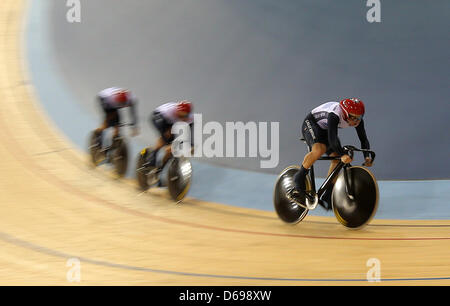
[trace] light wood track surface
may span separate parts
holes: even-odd
[[[450,285],[450,220],[423,221],[375,220],[363,230],[353,231],[344,228],[333,218],[307,216],[303,223],[293,226],[283,224],[274,213],[204,202],[189,198],[179,205],[172,202],[162,189],[140,194],[133,180],[117,180],[104,168],[94,169],[89,166],[87,155],[77,150],[52,124],[50,118],[41,110],[25,68],[22,42],[24,11],[28,2],[21,0],[1,0],[0,5],[0,95],[2,99],[0,110],[0,157],[1,161],[0,196],[0,285],[297,285],[366,285],[367,261],[375,257],[381,262],[381,285]],[[76,257],[81,263],[81,282],[74,283],[67,281],[68,261]]]

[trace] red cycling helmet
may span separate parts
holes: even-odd
[[[191,102],[186,100],[182,100],[184,101],[180,101],[177,105],[177,111],[182,112],[187,112],[185,113],[190,114],[192,111],[193,107]]]
[[[356,98],[348,98],[350,99],[345,99],[341,101],[340,102],[340,106],[344,113],[344,117],[346,121],[349,118],[358,119],[358,120],[362,119],[363,115],[364,115],[365,111],[364,103],[360,100]]]
[[[126,90],[121,90],[115,94],[115,100],[120,103],[126,103],[128,101],[129,97],[129,92]]]

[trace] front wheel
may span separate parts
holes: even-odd
[[[169,162],[168,169],[168,182],[167,182],[169,194],[171,195],[172,199],[179,202],[185,197],[189,189],[191,184],[192,172],[192,166],[188,158],[183,157],[177,158],[173,157]]]
[[[333,189],[332,198],[332,204],[334,213],[339,222],[346,227],[353,229],[360,229],[370,222],[378,209],[379,193],[377,182],[372,173],[366,168],[357,166],[353,166],[343,170],[343,171],[347,171],[348,181],[351,186],[346,186],[346,182],[344,172],[340,173]],[[353,196],[349,195],[348,190],[352,190]]]

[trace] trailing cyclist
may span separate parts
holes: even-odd
[[[101,91],[97,95],[97,100],[104,114],[104,119],[102,125],[94,131],[102,148],[102,135],[104,130],[110,127],[114,127],[113,138],[114,139],[119,136],[120,118],[119,109],[129,107],[132,120],[131,125],[133,126],[133,130],[130,136],[136,136],[139,132],[137,125],[136,107],[137,101],[136,97],[129,90],[112,86],[111,88],[107,88]]]
[[[178,102],[171,102],[161,105],[154,110],[150,116],[150,123],[159,133],[160,137],[158,139],[154,148],[150,153],[147,160],[149,166],[158,166],[161,170],[172,155],[172,150],[171,145],[174,140],[174,136],[171,131],[173,125],[177,122],[185,122],[190,125],[191,135],[193,135],[192,131],[193,127],[193,106],[191,102],[186,100]],[[156,165],[156,159],[159,150],[165,146],[165,152],[161,165]],[[192,140],[190,145],[193,145]]]

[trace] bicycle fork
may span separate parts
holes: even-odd
[[[354,187],[351,182],[352,182],[351,178],[348,176],[350,176],[348,173],[347,168],[350,167],[350,164],[344,168],[344,176],[346,191],[348,195],[351,200],[354,200]]]

